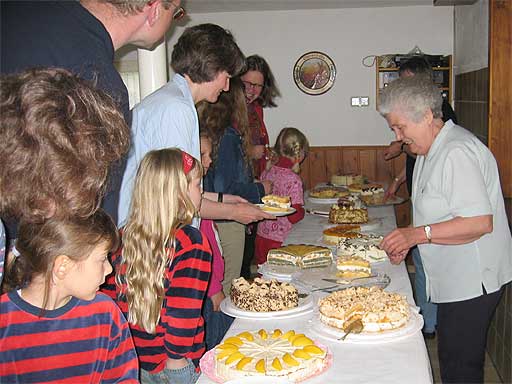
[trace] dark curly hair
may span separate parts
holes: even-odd
[[[237,75],[245,70],[245,57],[236,43],[232,34],[227,30],[215,24],[200,24],[186,29],[174,46],[171,61],[171,67],[177,73],[183,75],[188,75],[193,82],[198,84],[213,81],[220,72],[225,71],[232,77]]]
[[[274,100],[274,98],[280,96],[280,92],[276,84],[276,82],[272,72],[268,64],[265,59],[258,55],[252,55],[247,57],[246,64],[246,71],[256,71],[260,72],[263,76],[264,80],[264,85],[261,94],[259,98],[262,107],[276,107],[277,105]]]
[[[105,93],[94,88],[92,84],[62,69],[37,69],[0,77],[0,127],[1,131],[0,150],[0,213],[4,218],[10,217],[27,222],[41,222],[52,216],[67,216],[88,217],[96,211],[104,193],[109,168],[113,162],[120,160],[129,147],[129,129],[113,99]]]

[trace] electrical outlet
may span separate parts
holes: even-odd
[[[351,106],[354,107],[360,107],[361,105],[360,97],[351,97]]]

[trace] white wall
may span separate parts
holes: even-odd
[[[489,0],[480,0],[473,5],[455,6],[454,16],[455,30],[455,49],[454,74],[466,73],[488,67],[488,38],[489,16]]]
[[[412,7],[369,8],[324,10],[214,13],[190,15],[189,26],[205,22],[217,23],[232,31],[245,55],[260,54],[268,61],[277,80],[282,96],[277,102],[279,107],[265,110],[265,119],[271,140],[275,139],[280,129],[286,126],[294,126],[303,131],[314,146],[360,145],[386,145],[393,137],[384,120],[375,109],[375,67],[368,68],[362,65],[362,60],[365,56],[392,53],[407,53],[417,44],[424,53],[435,54],[453,54],[453,7],[416,6]],[[325,94],[317,96],[306,95],[295,86],[292,73],[295,62],[303,54],[312,50],[322,51],[332,58],[337,68],[337,77],[333,88]],[[350,96],[370,96],[370,106],[365,108],[350,108]],[[175,27],[169,40],[168,53],[172,48],[184,27]]]

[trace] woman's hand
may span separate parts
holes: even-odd
[[[253,145],[249,150],[249,157],[252,159],[258,160],[264,156],[265,152],[265,146],[263,145]]]
[[[222,290],[210,297],[211,300],[213,305],[213,309],[216,313],[217,312],[220,310],[220,303],[224,300],[225,296]]]
[[[263,186],[264,187],[265,195],[272,194],[273,182],[269,180],[263,180],[265,181],[260,181],[260,182]]]
[[[412,227],[405,228],[400,228],[396,229],[384,237],[379,247],[386,252],[392,263],[397,264],[401,262],[406,256],[410,248],[417,244],[418,232],[418,228]],[[421,227],[419,227],[420,231]]]
[[[387,160],[393,159],[402,153],[402,141],[394,141],[389,144],[388,148],[384,151],[384,159]]]

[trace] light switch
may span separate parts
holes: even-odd
[[[361,105],[360,97],[351,97],[351,106],[354,107],[360,107]]]

